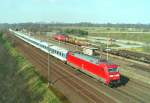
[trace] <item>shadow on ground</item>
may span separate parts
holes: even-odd
[[[129,81],[130,79],[127,77],[123,75],[121,75],[121,85],[125,86]]]

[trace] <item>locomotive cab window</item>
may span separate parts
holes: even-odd
[[[111,72],[118,72],[118,68],[109,68],[108,71]]]

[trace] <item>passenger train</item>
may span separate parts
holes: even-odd
[[[118,86],[120,83],[120,73],[118,69],[118,65],[112,63],[108,63],[108,62],[103,60],[99,60],[98,58],[91,56],[78,52],[72,52],[60,47],[54,45],[44,41],[38,40],[30,36],[26,35],[21,32],[12,30],[13,29],[9,29],[9,31],[13,33],[15,36],[32,45],[38,48],[47,53],[51,53],[49,54],[68,64],[91,76],[96,79],[101,81],[105,84],[111,86]]]

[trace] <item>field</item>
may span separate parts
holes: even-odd
[[[83,30],[88,31],[90,37],[91,36],[95,36],[108,37],[112,37],[114,39],[122,39],[129,40],[138,41],[142,42],[141,41],[146,43],[149,42],[150,42],[150,33],[149,31],[147,32],[144,31],[144,29],[134,28],[125,28],[109,27],[61,27],[61,29],[79,29]]]
[[[118,30],[116,29],[115,31],[114,28],[111,30],[112,29],[108,30],[107,29],[104,31],[100,29],[96,28],[94,29],[90,28],[88,29],[84,29],[88,31],[90,36],[96,36],[105,37],[109,37],[114,39],[127,40],[136,41],[140,42],[145,43],[145,46],[144,46],[140,49],[140,51],[145,52],[150,52],[150,32],[143,32],[139,30],[138,32],[138,30],[134,31],[125,31],[120,29]],[[136,50],[138,51],[139,51],[139,49]],[[137,49],[133,49],[135,50]]]
[[[150,52],[150,33],[149,31],[145,31],[145,29],[143,28],[127,28],[111,27],[62,27],[60,28],[64,30],[67,29],[80,29],[86,31],[88,31],[88,36],[99,37],[107,37],[117,40],[128,40],[141,42],[145,44],[142,48],[141,48],[136,51],[149,52]],[[134,50],[136,50],[135,48]]]
[[[60,100],[55,96],[53,92],[50,91],[47,87],[47,83],[43,77],[38,74],[34,67],[18,52],[11,46],[9,42],[5,41],[2,37],[2,33],[0,39],[0,103],[60,103]]]
[[[127,103],[127,102],[136,103],[147,103],[149,100],[149,84],[148,80],[149,76],[148,74],[149,70],[148,66],[147,68],[143,65],[139,65],[130,61],[125,61],[123,57],[123,59],[114,59],[110,60],[110,57],[109,60],[115,62],[117,65],[118,63],[120,67],[120,71],[123,76],[121,79],[122,83],[120,84],[122,85],[117,88],[113,88],[115,89],[108,88],[102,84],[94,80],[88,76],[83,74],[83,73],[79,74],[79,72],[72,70],[73,68],[56,59],[57,58],[52,58],[50,59],[51,69],[51,77],[53,85],[53,86],[57,87],[59,86],[61,91],[65,91],[62,93],[66,93],[66,97],[71,101],[75,103],[99,103],[104,102],[102,103],[109,102],[114,103],[118,102],[118,103],[122,102]],[[32,47],[34,46],[29,45],[21,40],[16,38],[12,35],[12,37],[10,34],[10,40],[14,41],[14,45],[24,54],[27,53],[26,55],[33,64],[39,66],[41,69],[41,74],[42,72],[45,77],[47,74],[47,67],[48,63],[47,60],[48,60],[47,56],[48,55],[43,52],[42,52],[37,48]],[[73,47],[74,50],[76,46],[71,45],[67,48]],[[84,101],[86,102],[80,102],[76,100]],[[62,42],[58,44],[61,46]],[[66,42],[65,44],[64,42],[65,46],[67,46]],[[73,91],[68,93],[67,94],[68,91]],[[68,87],[69,88],[64,88],[64,87]],[[63,86],[61,85],[64,84]]]

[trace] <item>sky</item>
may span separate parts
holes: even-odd
[[[0,0],[0,23],[13,23],[34,22],[53,22],[74,23],[83,22],[100,23],[140,23],[149,24],[150,22],[150,0]]]

